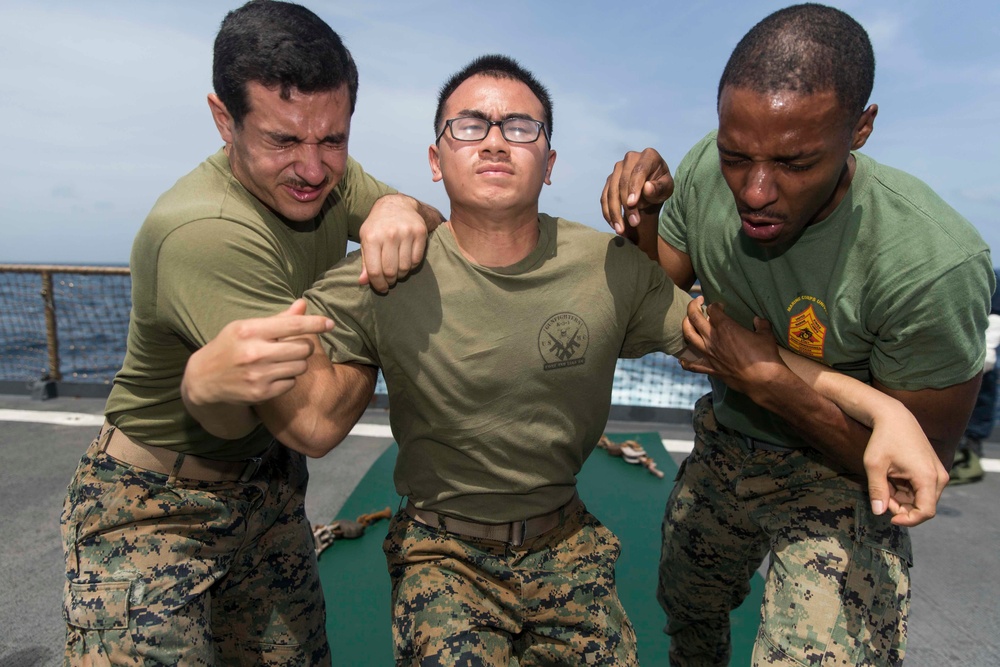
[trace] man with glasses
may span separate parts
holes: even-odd
[[[480,57],[448,80],[440,92],[429,158],[433,179],[444,183],[451,203],[450,219],[429,237],[426,261],[387,296],[356,285],[360,257],[350,257],[305,294],[311,310],[332,316],[337,326],[323,337],[334,365],[319,351],[289,393],[249,410],[221,410],[195,354],[184,378],[188,404],[210,429],[250,428],[258,415],[281,441],[318,454],[335,445],[344,424],[326,417],[340,378],[362,367],[381,366],[389,392],[391,424],[399,449],[393,481],[406,503],[393,519],[384,546],[392,583],[393,641],[397,664],[465,664],[506,665],[571,664],[636,665],[635,635],[616,594],[615,564],[620,548],[617,538],[586,510],[576,492],[576,475],[601,438],[609,412],[614,371],[618,357],[636,357],[657,350],[679,355],[685,346],[681,326],[690,297],[670,283],[661,269],[633,244],[594,229],[539,213],[537,200],[553,169],[552,108],[547,89],[509,57]],[[788,359],[813,384],[840,395],[869,388],[800,359]],[[892,424],[886,445],[921,437],[915,419],[898,405],[884,400],[878,407]],[[924,439],[924,456],[909,461],[934,479],[940,465]],[[934,511],[933,490],[917,512]]]

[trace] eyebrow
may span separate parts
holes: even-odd
[[[264,132],[265,136],[277,143],[305,143],[302,139],[296,136],[279,132]],[[347,135],[344,133],[335,133],[322,138],[318,143],[345,143]]]
[[[773,156],[767,157],[768,161],[785,162],[807,160],[815,157],[819,152],[802,152],[794,154],[790,154]],[[729,156],[738,157],[750,157],[746,154],[735,150],[728,149],[717,141],[717,148],[719,153]]]
[[[465,109],[456,112],[458,117],[468,117],[479,118],[487,121],[491,120],[487,114],[480,110],[476,109]],[[513,118],[519,118],[531,120],[536,120],[531,115],[526,113],[513,112],[503,116],[502,120]]]

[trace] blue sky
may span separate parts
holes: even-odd
[[[443,186],[431,182],[426,156],[437,89],[447,76],[480,54],[498,52],[516,57],[550,88],[554,102],[554,147],[558,153],[552,184],[542,192],[542,211],[605,228],[598,201],[605,178],[626,150],[654,146],[675,166],[688,148],[716,124],[715,95],[718,77],[734,44],[758,19],[789,2],[756,1],[619,3],[606,1],[477,3],[424,0],[305,1],[341,34],[359,64],[361,85],[351,136],[351,152],[373,175],[448,212]],[[0,165],[0,262],[61,263],[127,263],[132,238],[156,198],[221,144],[204,100],[211,87],[211,44],[221,19],[236,2],[174,0],[168,3],[135,0],[41,1],[6,0],[0,7],[0,140],[5,158]],[[1000,2],[957,2],[830,2],[854,15],[870,32],[878,61],[873,100],[881,108],[865,153],[924,179],[978,228],[997,255],[1000,247]]]

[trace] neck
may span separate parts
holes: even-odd
[[[485,267],[504,267],[512,265],[527,257],[537,246],[539,235],[538,209],[514,217],[492,218],[478,213],[474,215],[465,215],[460,211],[452,211],[450,220],[446,223],[454,236],[463,255],[470,261]]]
[[[843,199],[847,192],[852,182],[856,167],[856,162],[853,155],[849,155],[837,184],[826,203],[817,213],[809,224],[813,224],[821,221],[827,218],[837,207]]]

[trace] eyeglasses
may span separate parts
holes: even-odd
[[[516,117],[507,118],[499,121],[492,121],[476,117],[460,117],[447,120],[445,126],[436,138],[436,142],[440,140],[446,130],[450,129],[451,136],[457,141],[481,141],[485,139],[493,126],[499,126],[502,135],[505,140],[512,143],[531,143],[536,142],[546,125],[540,121],[528,118]],[[545,135],[547,141],[551,141],[546,130]]]

